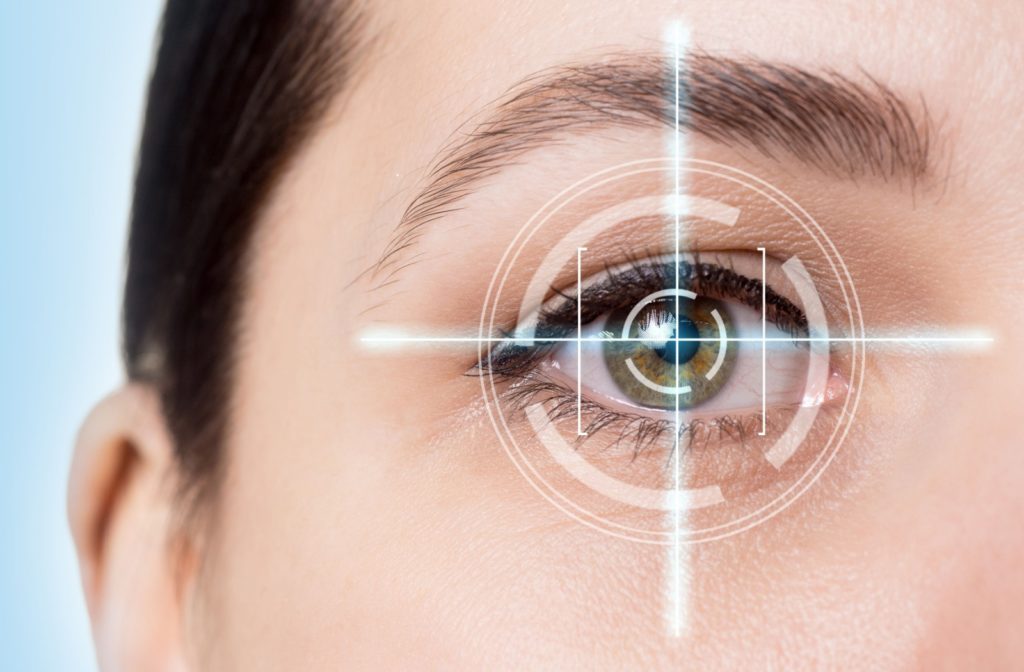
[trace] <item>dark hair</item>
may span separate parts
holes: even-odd
[[[347,3],[337,0],[169,0],[163,16],[158,53],[149,86],[131,216],[123,316],[123,355],[129,378],[151,384],[157,388],[187,490],[199,494],[223,465],[222,446],[229,406],[235,341],[247,251],[260,214],[279,179],[349,77],[355,40],[355,13]]]

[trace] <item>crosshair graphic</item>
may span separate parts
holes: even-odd
[[[615,191],[618,182],[639,176],[683,172],[722,182],[760,197],[797,224],[819,255],[814,268],[832,273],[832,305],[840,301],[846,320],[836,320],[837,336],[831,328],[813,279],[799,256],[789,257],[780,267],[807,317],[806,336],[767,337],[766,330],[765,260],[771,246],[760,245],[760,334],[755,337],[728,334],[720,323],[713,339],[723,349],[750,343],[761,346],[761,433],[765,434],[767,353],[770,344],[803,342],[810,353],[804,383],[811,396],[820,395],[827,385],[832,345],[849,346],[847,373],[850,385],[831,429],[800,472],[768,502],[706,526],[695,525],[693,514],[730,507],[725,491],[713,485],[684,489],[680,444],[678,400],[684,390],[674,390],[676,427],[669,487],[650,488],[616,479],[588,461],[557,429],[540,404],[525,409],[532,435],[525,447],[512,430],[493,375],[479,378],[488,413],[501,445],[519,471],[542,497],[582,524],[619,538],[666,546],[668,561],[666,596],[668,633],[679,637],[685,630],[688,583],[686,547],[742,533],[780,513],[809,489],[831,463],[851,427],[864,378],[864,348],[869,344],[911,345],[932,343],[972,347],[990,344],[994,339],[982,334],[958,335],[942,334],[867,336],[852,278],[839,253],[822,228],[797,203],[767,183],[740,170],[709,161],[670,158],[630,162],[591,175],[556,195],[522,226],[506,250],[490,282],[477,336],[440,336],[419,333],[363,335],[362,342],[401,344],[465,343],[476,347],[480,361],[488,361],[495,346],[544,342],[575,343],[578,358],[585,344],[609,341],[652,341],[650,337],[636,338],[625,328],[616,336],[592,338],[582,336],[582,302],[577,299],[576,332],[573,338],[536,335],[531,317],[566,264],[574,262],[577,287],[581,286],[583,262],[592,240],[624,220],[645,212],[673,221],[684,217],[723,227],[736,227],[743,212],[729,204],[698,196],[654,191],[615,202],[590,215],[553,244],[543,240],[544,255],[539,263],[519,264],[525,250],[557,213],[589,193]],[[561,470],[601,498],[638,509],[664,512],[667,524],[658,529],[636,527],[603,516],[558,487],[532,460],[539,442]],[[820,404],[802,405],[762,454],[765,461],[781,472],[801,447],[816,418]],[[500,309],[509,298],[516,303],[517,323],[526,327],[510,335],[501,334]],[[505,295],[513,269],[523,266],[531,276],[524,292]],[[577,358],[576,435],[582,434],[582,366]],[[660,334],[657,340],[676,348],[703,337]],[[666,296],[694,300],[686,287],[676,286]]]
[[[524,446],[504,408],[495,377],[482,375],[481,385],[494,426],[510,458],[538,492],[575,519],[613,535],[647,543],[695,543],[718,539],[746,530],[780,512],[806,490],[823,471],[842,442],[856,406],[862,374],[862,320],[853,284],[838,251],[811,217],[784,194],[747,173],[716,163],[698,160],[651,159],[626,163],[600,172],[576,183],[548,202],[521,229],[507,249],[493,277],[482,312],[478,341],[481,360],[486,362],[494,351],[491,335],[500,331],[499,308],[506,308],[505,289],[521,257],[550,222],[581,199],[617,193],[621,181],[641,178],[661,185],[680,163],[683,172],[727,182],[734,191],[739,186],[766,200],[797,223],[828,262],[845,303],[847,318],[844,331],[851,346],[849,368],[851,385],[838,416],[840,420],[803,475],[770,502],[707,526],[688,526],[686,530],[652,530],[608,519],[561,489],[535,462],[538,440],[552,460],[572,476],[572,480],[607,499],[631,507],[668,512],[703,509],[726,503],[728,498],[716,483],[688,490],[679,478],[678,487],[652,488],[618,479],[588,461],[551,421],[545,408],[538,404],[524,409],[533,430],[530,445]],[[615,202],[586,218],[552,244],[533,270],[523,295],[515,297],[519,324],[524,326],[507,340],[526,348],[553,340],[536,333],[534,314],[569,259],[574,262],[579,283],[587,245],[628,217],[648,214],[672,221],[676,218],[699,219],[724,227],[735,226],[743,212],[729,204],[692,195],[678,199],[674,194],[654,193]],[[766,311],[762,300],[760,337],[729,335],[720,314],[715,317],[717,332],[714,336],[670,335],[631,337],[631,327],[646,304],[668,298],[679,304],[699,298],[697,293],[683,286],[654,291],[629,310],[619,335],[586,340],[581,331],[583,303],[577,299],[577,331],[574,338],[557,340],[574,341],[577,347],[577,434],[583,434],[583,369],[580,361],[585,345],[600,341],[646,341],[645,345],[679,349],[689,343],[711,341],[717,345],[716,357],[706,377],[716,376],[729,349],[743,342],[759,345],[762,353],[762,430],[764,434],[768,338],[764,326]],[[801,259],[791,256],[781,268],[797,295],[808,319],[806,389],[820,391],[828,385],[830,330],[820,298]],[[802,445],[821,407],[817,403],[800,407],[764,454],[765,460],[781,470]],[[674,398],[676,426],[680,426],[679,398],[691,391],[687,385],[664,386],[649,380],[628,359],[626,365],[641,383]],[[762,287],[766,246],[761,251]],[[681,453],[677,430],[673,452]]]
[[[663,544],[669,548],[666,596],[668,631],[674,637],[683,634],[688,587],[685,547],[742,533],[782,512],[808,490],[831,463],[849,431],[858,404],[864,376],[864,348],[869,343],[926,343],[987,344],[993,340],[986,336],[865,336],[860,306],[852,278],[836,247],[807,211],[775,187],[736,168],[684,156],[680,115],[684,105],[679,72],[686,40],[681,26],[669,34],[671,84],[665,107],[672,110],[671,158],[633,161],[594,174],[557,194],[523,225],[506,250],[491,279],[476,336],[435,337],[428,334],[365,336],[363,342],[476,344],[480,360],[490,363],[494,347],[507,344],[572,343],[576,346],[576,432],[571,442],[558,430],[541,403],[524,409],[531,430],[526,447],[514,432],[492,374],[479,377],[491,423],[507,455],[535,490],[568,516],[613,536],[648,544]],[[788,479],[771,493],[771,498],[745,507],[715,482],[686,489],[681,443],[681,398],[691,391],[676,378],[671,386],[655,383],[627,359],[626,366],[639,383],[673,399],[674,431],[670,477],[665,487],[655,488],[618,478],[588,461],[578,449],[578,440],[585,440],[582,355],[585,344],[641,341],[677,362],[692,343],[713,342],[717,357],[706,375],[709,380],[720,374],[723,361],[744,342],[760,346],[760,427],[756,435],[764,439],[763,461]],[[767,337],[767,259],[771,244],[760,244],[760,336],[730,335],[720,313],[712,316],[716,332],[710,336],[687,332],[680,320],[680,302],[699,300],[699,294],[684,286],[680,279],[682,220],[699,220],[715,226],[733,227],[743,213],[731,204],[683,192],[683,176],[719,181],[729,191],[743,191],[794,223],[815,255],[815,272],[829,275],[831,305],[844,314],[831,329],[815,284],[802,259],[792,255],[781,264],[781,273],[799,300],[807,321],[806,336]],[[648,213],[672,222],[674,279],[672,286],[643,298],[632,309],[618,335],[583,337],[582,261],[602,232],[640,213]],[[770,344],[799,342],[806,346],[808,362],[803,383],[806,396],[821,398],[828,384],[832,346],[847,344],[846,367],[848,388],[820,445],[804,446],[822,404],[802,403],[781,431],[767,431],[768,348]],[[575,337],[538,336],[530,319],[567,263],[574,258],[577,284]],[[603,193],[607,205],[552,243],[541,234],[561,211],[595,193]],[[672,300],[676,321],[673,332],[632,336],[631,326],[647,301]],[[580,498],[580,492],[636,510],[661,512],[667,525],[643,527],[607,516]],[[641,176],[660,176],[661,189],[638,194],[629,189],[617,190],[619,185]],[[509,302],[515,303],[519,328],[512,336],[500,336],[500,315]],[[524,273],[531,277],[522,296],[508,290],[513,270]],[[520,262],[530,245],[543,245],[546,252],[537,267]],[[558,480],[546,471],[553,465],[571,478]],[[807,457],[793,460],[803,446]],[[725,508],[726,515],[707,515]]]

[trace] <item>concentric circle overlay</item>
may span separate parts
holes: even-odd
[[[830,434],[799,477],[767,502],[706,525],[689,525],[682,533],[682,543],[699,543],[720,539],[748,530],[783,511],[810,487],[831,463],[851,427],[863,380],[863,319],[851,277],[833,242],[808,213],[784,193],[752,175],[726,165],[697,159],[678,160],[664,158],[629,162],[599,172],[580,181],[553,197],[525,223],[507,248],[491,281],[480,318],[480,360],[490,354],[487,338],[498,332],[497,309],[512,300],[502,296],[513,270],[530,278],[523,296],[517,299],[519,325],[527,324],[559,273],[576,258],[577,250],[608,229],[639,215],[661,215],[669,223],[675,216],[702,219],[721,226],[733,226],[742,213],[728,204],[694,195],[654,194],[615,201],[623,181],[648,176],[669,185],[673,173],[723,181],[729,193],[744,189],[786,215],[814,245],[829,272],[833,274],[849,322],[843,325],[844,336],[850,336],[849,389]],[[480,376],[490,418],[506,453],[534,489],[554,505],[579,522],[612,535],[644,543],[680,543],[679,530],[646,529],[612,519],[602,514],[611,502],[638,509],[660,511],[692,511],[729,505],[719,485],[677,490],[645,487],[614,477],[589,462],[555,427],[542,405],[534,403],[525,410],[532,434],[527,440],[513,432],[493,376]],[[829,373],[829,325],[814,283],[800,259],[794,256],[783,262],[782,269],[798,296],[808,320],[811,355],[806,373],[806,389],[825,390]],[[570,207],[595,196],[608,205],[582,221],[552,244],[544,242],[545,256],[535,268],[519,268],[521,254],[559,214],[565,215]],[[763,454],[766,461],[780,471],[802,445],[818,414],[819,404],[801,406]],[[622,335],[627,336],[632,320],[646,304],[670,295],[691,301],[698,296],[685,288],[668,288],[649,295],[633,306]],[[554,479],[537,466],[538,451],[545,452],[565,472]],[[719,354],[724,356],[727,334],[718,315]],[[580,502],[579,483],[605,505],[595,508],[593,495]],[[530,331],[516,334],[517,343],[531,346],[534,334]],[[666,393],[681,394],[689,390],[666,387]],[[566,474],[575,487],[565,488]],[[771,240],[762,242],[771,251]]]

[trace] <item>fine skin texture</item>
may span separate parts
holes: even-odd
[[[1016,346],[1024,322],[1023,186],[1024,10],[1010,0],[965,6],[910,2],[764,3],[556,3],[388,2],[366,7],[368,42],[359,74],[283,179],[260,222],[249,267],[223,481],[212,501],[185,523],[176,506],[170,445],[150,389],[129,385],[102,404],[85,423],[72,478],[70,505],[103,669],[321,670],[371,669],[1014,669],[1023,657],[1024,455],[1018,407],[1024,355]],[[522,80],[541,70],[610,53],[656,52],[674,20],[688,27],[693,45],[725,57],[749,56],[819,72],[830,69],[863,83],[865,72],[932,118],[933,168],[920,179],[830,175],[778,151],[774,156],[688,136],[691,155],[750,171],[790,195],[820,222],[843,255],[858,290],[867,333],[913,333],[936,328],[986,330],[996,341],[983,351],[870,349],[861,401],[851,433],[827,475],[790,510],[747,533],[691,549],[688,621],[682,637],[669,635],[665,618],[666,548],[618,539],[575,522],[536,493],[504,454],[486,414],[477,380],[465,375],[477,360],[475,347],[370,349],[358,339],[368,328],[416,328],[428,334],[475,334],[491,275],[517,229],[556,192],[597,170],[626,161],[665,155],[665,127],[580,130],[556,146],[538,148],[477,185],[456,210],[425,227],[390,283],[375,268],[435,157],[455,132]],[[696,226],[689,242],[702,249],[751,251],[764,241],[784,259],[805,244],[790,223],[765,210],[758,238]],[[631,231],[628,245],[666,254],[664,228]],[[611,245],[582,274],[594,274],[625,245]]]

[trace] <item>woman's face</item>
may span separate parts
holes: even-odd
[[[950,668],[1012,666],[1021,654],[1024,458],[1017,409],[1024,365],[1016,334],[1024,327],[1021,126],[1024,13],[1012,2],[946,8],[932,3],[759,3],[729,0],[712,3],[372,3],[359,73],[282,181],[259,224],[250,263],[223,477],[195,586],[197,619],[186,636],[211,669],[577,669]],[[794,256],[804,263],[829,333],[855,342],[770,346],[765,351],[765,426],[761,424],[760,294],[724,281],[701,281],[702,304],[676,310],[674,294],[629,334],[718,334],[710,310],[726,313],[728,333],[756,337],[683,353],[695,389],[680,399],[683,450],[674,451],[674,397],[629,380],[625,354],[664,379],[669,354],[575,343],[577,279],[597,290],[581,332],[606,337],[650,288],[638,280],[672,267],[676,211],[658,204],[673,193],[738,210],[733,227],[690,209],[680,215],[684,270],[702,264],[758,280],[763,246],[766,278],[778,301],[764,312],[768,337],[819,336],[813,300],[781,265]],[[527,328],[537,316],[559,313],[569,340],[549,343],[512,373],[479,357],[511,343],[473,341]],[[557,444],[599,472],[649,493],[685,489],[693,506],[673,508],[600,493],[547,451]],[[628,87],[658,64],[671,74],[677,46],[683,57],[681,121],[628,103],[651,93]],[[820,476],[785,508],[738,533],[716,539],[706,531],[777,499],[826,456],[833,431],[845,436]],[[769,467],[764,454],[804,406],[818,412],[787,465]],[[664,156],[659,169],[624,175],[586,190],[600,171]],[[817,238],[765,194],[784,193],[821,227]],[[776,64],[810,74],[782,92],[761,80]],[[993,343],[879,341],[979,334]],[[732,169],[772,185],[759,193],[722,175]],[[722,346],[721,390],[703,381]],[[602,213],[611,224],[599,232],[579,229]],[[516,235],[552,212],[526,244]],[[700,506],[709,486],[718,486],[723,501]],[[805,373],[823,360],[817,384],[804,383]],[[849,110],[859,83],[865,109]],[[528,77],[536,88],[510,102]],[[730,167],[701,173],[699,160]],[[408,208],[427,201],[428,217]]]

